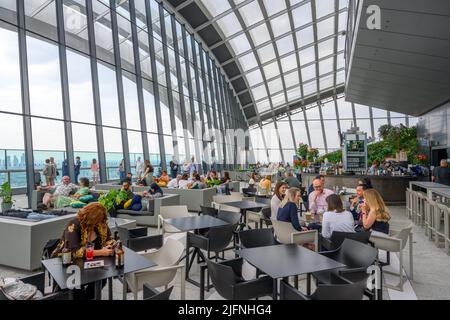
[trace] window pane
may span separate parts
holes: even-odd
[[[63,119],[62,100],[60,71],[58,47],[52,43],[27,36],[28,62],[30,93],[31,114],[35,115],[60,119]]]
[[[78,53],[76,53],[70,50],[67,50],[67,56],[68,76],[71,114],[71,119],[75,121],[91,123],[95,123],[95,115],[94,110],[92,88],[91,73],[90,60],[86,57]]]
[[[20,71],[17,32],[4,29],[0,23],[0,38],[3,44],[0,48],[0,73],[0,110],[5,111],[20,113],[22,112],[21,90],[20,81]],[[3,7],[0,11],[4,11]]]
[[[99,87],[101,108],[102,114],[102,119],[103,125],[106,125],[120,127],[120,116],[119,111],[117,90],[116,73],[112,68],[113,67],[105,64],[97,63],[98,69]]]

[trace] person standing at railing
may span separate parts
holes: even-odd
[[[62,163],[62,176],[68,176],[69,174],[68,163],[67,159],[63,159],[65,160]]]
[[[91,167],[91,174],[93,185],[95,185],[98,183],[99,179],[99,164],[98,164],[96,159],[95,158],[92,160]]]
[[[45,178],[46,184],[46,186],[51,186],[52,184],[52,170],[53,172],[52,166],[50,162],[50,159],[46,159],[45,161],[45,165],[43,170],[43,174]]]
[[[57,175],[59,175],[57,168],[57,166],[55,162],[54,157],[50,157],[49,159],[51,168],[50,183],[51,186],[54,186],[55,184],[55,180]]]
[[[141,162],[141,157],[138,157],[136,161],[136,171],[137,179],[140,180],[142,179],[142,175],[144,166],[142,160]]]
[[[76,159],[74,168],[75,180],[75,184],[78,184],[78,178],[80,174],[81,166],[81,161],[79,156],[77,156]]]
[[[119,165],[118,170],[119,177],[120,181],[120,183],[123,183],[126,177],[125,165],[125,161],[126,160],[122,159]]]

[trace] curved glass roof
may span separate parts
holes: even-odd
[[[336,89],[343,86],[345,80],[344,59],[345,34],[347,19],[347,0],[222,0],[193,0],[208,15],[208,21],[195,29],[200,30],[212,24],[217,28],[222,40],[209,47],[213,50],[225,44],[232,53],[232,57],[220,64],[225,66],[233,62],[237,63],[240,73],[229,80],[235,81],[241,78],[246,85],[244,90],[236,90],[239,97],[249,94],[252,100],[244,104],[244,108],[255,108],[255,114],[248,120],[252,124],[275,116],[281,111],[286,111],[301,106],[304,99],[315,95],[320,101],[322,93],[331,92],[336,93]]]

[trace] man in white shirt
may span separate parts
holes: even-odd
[[[181,175],[178,175],[177,177],[169,181],[168,185],[166,186],[169,188],[178,188],[179,186],[179,182],[181,178]]]

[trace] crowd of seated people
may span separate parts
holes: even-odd
[[[334,231],[349,232],[371,231],[373,233],[378,233],[389,234],[389,221],[391,217],[388,209],[378,191],[372,188],[371,182],[369,178],[365,178],[361,180],[356,188],[356,195],[350,202],[349,210],[345,210],[344,205],[340,196],[331,190],[324,188],[325,177],[319,176],[314,179],[312,184],[313,190],[309,195],[309,211],[312,221],[307,224],[302,218],[300,214],[301,194],[301,189],[294,187],[289,188],[288,184],[284,181],[279,181],[276,185],[274,194],[271,200],[271,218],[281,221],[290,222],[295,230],[301,231],[314,229],[318,230],[322,238],[329,239]],[[320,223],[317,218],[314,221],[314,215],[321,215]]]

